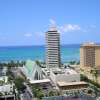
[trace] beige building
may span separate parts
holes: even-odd
[[[63,82],[59,81],[58,83],[57,81],[57,84],[59,88],[62,93],[66,93],[67,91],[74,92],[83,91],[81,90],[85,91],[83,90],[88,90],[88,84],[87,83],[82,81],[76,82]]]
[[[94,43],[83,43],[85,44],[81,45],[80,50],[80,67],[82,68],[86,67],[85,68],[87,67],[94,68],[100,68],[100,45],[98,45]]]

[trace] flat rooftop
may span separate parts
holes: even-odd
[[[42,80],[30,80],[31,85],[32,84],[36,84],[45,83],[50,83],[50,80],[48,79],[44,79]]]
[[[75,85],[84,85],[88,83],[82,81],[78,82],[65,82],[61,81],[63,82],[59,81],[58,80],[57,84],[62,87],[62,86],[66,86]]]
[[[83,47],[93,47],[91,46],[95,47],[93,46],[97,47],[100,47],[100,44],[96,44],[93,42],[86,42],[88,43],[84,43],[80,46]]]
[[[78,74],[76,71],[70,68],[59,69],[59,68],[55,70],[53,70],[53,73],[56,75],[61,74],[70,75],[74,74]]]
[[[65,70],[65,74],[77,74],[77,72],[75,70],[68,68],[66,69]]]

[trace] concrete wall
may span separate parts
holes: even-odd
[[[80,51],[80,66],[81,68],[84,67],[84,50],[81,46]]]
[[[56,84],[56,76],[51,70],[50,72],[50,77],[52,81]]]
[[[96,47],[95,52],[95,63],[96,67],[99,67],[100,69],[100,46],[98,47]]]

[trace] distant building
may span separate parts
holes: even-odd
[[[94,43],[86,43],[82,45],[81,44],[80,51],[80,66],[84,68],[85,67],[99,68],[100,68],[100,45],[98,45]]]
[[[50,30],[46,32],[46,64],[47,68],[55,68],[60,67],[60,37],[58,32],[55,26],[51,27],[50,26]]]
[[[7,68],[8,67],[1,67],[0,65],[0,78],[2,76],[6,76]]]

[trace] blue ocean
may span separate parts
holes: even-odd
[[[45,61],[45,46],[11,46],[7,47],[0,47],[0,61],[5,61],[16,60],[14,61],[19,60],[29,60],[27,59],[36,60]],[[72,60],[79,61],[79,51],[80,45],[65,45],[61,46],[61,51],[60,49],[61,53],[61,60],[63,63],[68,62]]]

